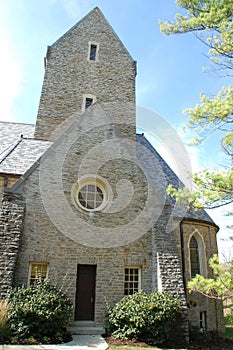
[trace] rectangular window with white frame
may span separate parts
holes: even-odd
[[[30,262],[29,268],[28,283],[29,286],[34,283],[35,283],[35,281],[39,279],[43,280],[47,278],[48,278],[48,263],[46,262]]]
[[[141,290],[141,269],[140,267],[128,266],[126,268],[125,266],[124,277],[124,295],[131,295]]]

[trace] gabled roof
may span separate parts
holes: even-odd
[[[70,35],[71,35],[73,31],[78,31],[81,27],[82,25],[82,31],[84,27],[84,23],[86,28],[91,27],[91,21],[93,20],[97,22],[97,23],[102,22],[102,24],[108,26],[111,30],[111,31],[115,38],[120,44],[133,63],[135,61],[134,60],[127,49],[110,24],[102,12],[99,8],[100,7],[96,7],[93,9],[85,16],[72,27],[63,35],[56,41],[50,46],[48,47],[48,51],[52,48],[57,46],[58,45]]]

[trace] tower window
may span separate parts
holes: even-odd
[[[93,42],[89,42],[88,55],[88,60],[94,62],[94,61],[98,61],[98,55],[99,47],[99,43]]]
[[[95,96],[91,94],[85,94],[83,97],[82,109],[82,113],[84,113],[87,108],[88,108],[93,104],[96,102],[96,96]]]
[[[92,61],[96,61],[97,53],[97,45],[93,44],[91,44],[90,47],[90,54],[89,59]]]
[[[85,101],[85,109],[87,109],[89,107],[93,104],[93,98],[89,98],[87,97]]]

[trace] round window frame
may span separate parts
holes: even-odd
[[[96,212],[103,211],[106,207],[109,202],[110,196],[111,196],[111,192],[110,187],[107,181],[103,178],[99,176],[94,175],[90,175],[81,178],[73,185],[72,192],[72,200],[75,206],[83,211],[90,212]],[[94,209],[87,208],[82,205],[79,200],[79,193],[83,187],[88,185],[93,185],[97,187],[102,191],[103,195],[103,202],[96,208],[92,208]]]

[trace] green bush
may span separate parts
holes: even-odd
[[[111,309],[108,311],[106,325],[106,330],[108,334],[118,338],[132,339],[134,338],[138,340],[157,344],[161,343],[167,339],[170,329],[172,321],[178,314],[180,311],[180,304],[178,300],[173,298],[169,293],[160,293],[156,291],[152,293],[141,292],[125,297]]]
[[[63,293],[59,291],[53,286],[49,285],[48,281],[39,281],[28,288],[23,287],[11,289],[8,294],[8,316],[9,324],[12,335],[18,338],[24,338],[33,337],[36,339],[48,336],[49,337],[53,337],[62,332],[64,327],[72,315],[72,302]]]
[[[229,315],[225,317],[225,324],[228,325],[233,325],[233,309],[232,307]]]

